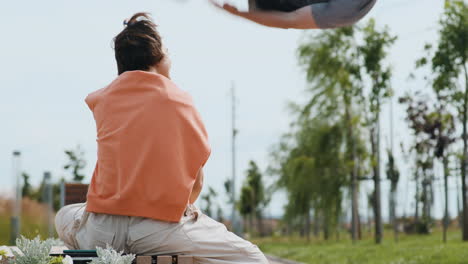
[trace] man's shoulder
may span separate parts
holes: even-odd
[[[190,94],[187,92],[183,90],[175,83],[170,79],[164,77],[163,80],[164,85],[162,87],[165,94],[169,102],[175,103],[178,104],[182,104],[192,106],[193,104],[193,100]]]

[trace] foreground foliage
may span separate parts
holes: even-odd
[[[109,246],[105,249],[97,247],[97,252],[98,258],[93,260],[90,264],[131,264],[134,259],[135,259],[135,255],[133,254],[125,255],[124,256],[122,252],[118,252],[113,249]]]
[[[16,258],[9,263],[14,264],[52,264],[58,262],[52,257],[48,255],[52,247],[58,245],[62,245],[61,241],[54,239],[48,239],[44,241],[41,240],[40,237],[30,240],[26,238],[22,237],[16,240],[16,244],[23,254],[19,254],[18,252],[14,251],[12,252],[15,257]],[[58,263],[63,262],[60,258]]]

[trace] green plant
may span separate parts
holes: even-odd
[[[106,249],[105,249],[98,247],[97,248],[97,252],[98,258],[94,259],[89,263],[92,264],[131,264],[134,259],[135,259],[135,255],[131,254],[123,256],[122,252],[118,252],[113,249],[109,246],[108,245]]]
[[[64,258],[60,256],[58,257],[53,257],[49,262],[49,264],[62,264],[63,262],[63,260]]]
[[[10,264],[51,264],[52,257],[49,256],[49,253],[52,247],[53,246],[60,245],[64,244],[60,240],[54,239],[49,239],[42,241],[39,236],[31,240],[23,237],[23,236],[15,241],[17,246],[23,254],[13,251],[15,258],[10,261]]]

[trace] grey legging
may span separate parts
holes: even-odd
[[[273,10],[277,11],[290,12],[306,6],[311,6],[312,15],[318,27],[324,29],[329,28],[333,28],[351,25],[355,23],[365,16],[373,7],[375,4],[376,0],[249,0],[250,7],[265,10]]]

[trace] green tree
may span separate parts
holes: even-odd
[[[380,114],[383,101],[390,96],[390,84],[392,73],[390,66],[384,66],[383,62],[387,58],[388,50],[394,43],[396,38],[389,33],[388,26],[380,31],[376,29],[375,20],[371,19],[362,31],[363,35],[363,43],[357,47],[363,61],[362,68],[369,78],[371,85],[371,89],[367,96],[368,108],[367,124],[370,131],[371,155],[371,163],[373,175],[375,196],[374,203],[375,237],[376,243],[381,243],[383,234],[383,228],[381,211],[380,162]]]
[[[362,160],[359,155],[359,147],[360,115],[362,108],[359,104],[362,91],[362,84],[358,53],[356,49],[355,34],[355,27],[346,27],[331,31],[325,31],[313,36],[300,45],[298,51],[299,63],[305,70],[309,87],[307,91],[311,94],[311,98],[302,109],[302,117],[310,118],[311,113],[316,113],[333,124],[338,121],[343,122],[342,128],[345,132],[345,152],[344,161],[346,172],[350,180],[352,207],[352,230],[351,234],[353,241],[358,238],[359,222],[358,200],[359,182],[358,182],[360,170],[358,161]]]
[[[241,188],[239,201],[238,206],[240,213],[243,218],[243,222],[248,224],[248,232],[252,233],[253,231],[253,205],[252,207],[253,201],[253,191],[252,191],[250,186],[244,185]]]
[[[285,220],[293,224],[298,222],[302,233],[310,240],[311,212],[313,208],[316,217],[320,213],[322,223],[324,238],[328,240],[332,233],[337,231],[342,202],[343,192],[349,185],[343,151],[345,133],[340,121],[330,125],[329,120],[315,118],[301,119],[301,123],[293,134],[288,147],[282,144],[283,155],[275,153],[278,166],[276,173],[279,177],[277,184],[286,190],[289,202],[286,207]]]
[[[434,50],[432,45],[426,45],[427,56],[418,61],[418,66],[422,66],[429,65],[432,73],[430,79],[433,88],[436,93],[447,99],[447,103],[457,109],[458,114],[456,116],[460,119],[462,127],[461,138],[463,142],[463,148],[461,161],[462,203],[463,214],[462,215],[462,237],[464,241],[468,241],[468,208],[466,179],[468,160],[468,135],[467,131],[468,113],[468,71],[467,67],[468,49],[468,6],[464,0],[445,0],[445,9],[439,21],[439,40]]]
[[[218,221],[219,222],[223,223],[225,221],[223,211],[221,207],[219,205],[217,208],[217,214],[216,212]]]
[[[246,172],[246,178],[241,190],[240,203],[240,211],[242,215],[250,217],[249,221],[250,223],[250,230],[253,231],[254,219],[255,219],[258,234],[262,234],[262,212],[269,202],[269,199],[266,193],[261,173],[257,165],[254,161],[250,161],[249,166]]]
[[[395,163],[395,160],[391,149],[388,149],[387,152],[388,157],[388,161],[386,171],[387,175],[387,179],[390,180],[390,201],[389,205],[390,209],[390,219],[393,226],[395,241],[398,241],[398,226],[396,214],[396,203],[397,197],[396,197],[398,182],[399,182],[400,174]]]
[[[29,181],[30,177],[26,172],[23,172],[22,174],[23,180],[22,195],[23,199],[25,197],[33,198],[33,195],[34,191]]]
[[[430,109],[429,98],[417,92],[413,95],[407,95],[399,99],[401,103],[406,104],[407,120],[414,137],[414,144],[411,149],[415,155],[415,159],[416,171],[415,170],[416,193],[415,222],[418,232],[423,233],[428,233],[430,225],[432,221],[431,214],[431,210],[434,199],[433,191],[434,171],[434,159],[438,142],[435,134],[438,126],[438,122],[434,122],[434,117],[438,115]],[[422,212],[422,222],[419,218],[419,204],[421,201],[423,205]],[[418,189],[422,186],[422,192]]]
[[[81,172],[86,166],[86,161],[84,157],[84,153],[81,149],[78,145],[75,150],[65,150],[65,154],[66,154],[69,160],[68,162],[64,167],[65,170],[70,170],[72,174],[74,183],[75,182],[80,182],[84,179],[85,175]]]
[[[442,104],[437,110],[431,113],[428,118],[431,125],[427,133],[429,133],[431,138],[436,141],[434,152],[435,157],[439,159],[443,166],[444,190],[444,198],[445,204],[443,224],[443,241],[446,242],[447,240],[447,231],[450,219],[449,213],[448,184],[448,178],[450,174],[449,161],[449,154],[450,147],[455,141],[454,133],[455,131],[455,126],[453,114],[446,112]]]
[[[237,207],[239,207],[238,203],[240,202],[234,197],[233,196],[233,187],[232,180],[230,179],[226,179],[224,182],[223,187],[224,185],[225,192],[227,196],[227,204],[231,206],[228,208],[232,208],[233,204],[234,205]],[[235,230],[234,223],[232,223],[232,215],[231,215],[227,218],[230,218],[231,222],[231,229],[234,230]],[[230,210],[229,211],[230,213]]]
[[[52,190],[52,205],[54,210],[57,211],[60,209],[60,202],[61,183],[65,181],[62,177],[57,183],[49,182],[51,190]],[[47,182],[44,174],[43,178],[38,188],[33,189],[33,190],[31,194],[31,198],[39,202],[40,203],[44,203],[48,201],[45,199],[46,193],[46,186]]]
[[[203,202],[204,202],[204,206],[203,210],[205,214],[211,217],[213,217],[213,212],[212,210],[213,204],[218,194],[217,193],[212,187],[208,187],[208,192],[203,195],[200,197]]]
[[[64,181],[64,179],[62,178],[56,183],[52,183],[53,207],[56,212],[60,209],[61,190],[61,186]]]

